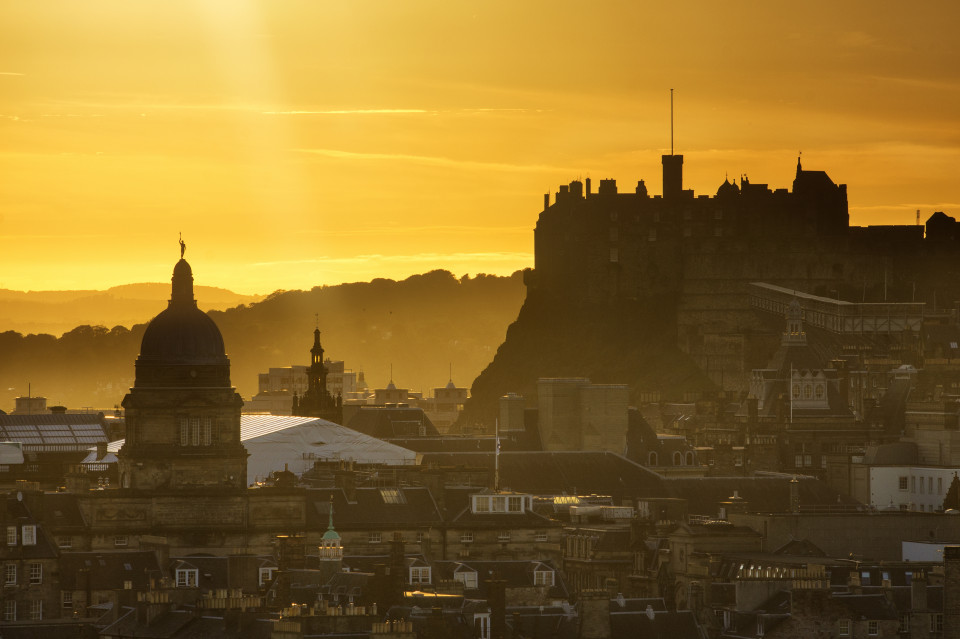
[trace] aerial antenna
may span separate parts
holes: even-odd
[[[316,328],[319,329],[319,314],[315,312],[315,316]]]
[[[672,87],[670,90],[670,114],[671,136],[671,156],[674,155],[674,118],[673,95],[674,90]]]

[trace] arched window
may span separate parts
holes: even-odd
[[[801,393],[800,389],[800,385],[795,383],[792,388],[792,393],[793,399],[800,399],[800,395]]]
[[[804,385],[804,390],[803,388],[804,394],[804,399],[810,399],[812,396],[813,391],[812,390],[812,385],[808,383]]]
[[[824,397],[824,384],[817,384],[815,387],[815,398],[818,400],[822,400]]]
[[[658,454],[654,451],[650,451],[648,458],[648,462],[650,466],[658,466]]]
[[[680,453],[681,452],[674,452],[673,457],[673,465],[678,466],[682,464],[682,457]]]
[[[690,466],[694,465],[694,455],[692,451],[688,451],[686,454],[686,465]]]

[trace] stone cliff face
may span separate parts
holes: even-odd
[[[939,213],[933,216],[925,238],[923,226],[849,227],[846,186],[836,184],[822,171],[805,171],[798,163],[792,192],[742,180],[739,185],[725,181],[713,197],[676,189],[664,196],[650,197],[642,180],[633,193],[619,193],[613,180],[603,180],[595,194],[589,181],[562,186],[551,205],[547,196],[535,230],[535,268],[525,274],[528,298],[492,362],[475,381],[461,424],[483,422],[492,427],[498,397],[510,391],[526,395],[528,407],[536,407],[536,381],[538,377],[584,376],[598,383],[626,383],[637,403],[651,391],[666,399],[680,400],[691,391],[718,389],[743,392],[751,369],[761,367],[769,353],[769,326],[750,307],[751,282],[764,282],[824,297],[860,302],[924,302],[941,310],[960,297],[960,232],[954,219]],[[680,184],[679,165],[664,158],[664,183]]]

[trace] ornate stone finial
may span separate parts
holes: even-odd
[[[186,248],[185,243],[182,239],[182,234],[181,232],[179,241],[180,247],[181,259],[184,259],[185,249]]]

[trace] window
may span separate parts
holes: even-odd
[[[899,476],[898,480],[899,490],[904,492],[908,490],[908,476]]]
[[[274,573],[277,568],[275,567],[261,567],[259,570],[259,584],[261,587],[267,585],[273,578]]]
[[[849,637],[851,628],[851,621],[848,619],[840,619],[839,622],[839,629],[838,635],[841,637]]]
[[[940,495],[944,494],[943,493],[943,481],[942,477],[938,477],[937,482],[937,493]]]
[[[522,498],[519,496],[510,496],[508,499],[508,512],[523,512],[522,503]]]
[[[414,584],[427,584],[431,583],[431,567],[411,567],[409,570],[409,583]]]
[[[36,545],[36,525],[26,525],[22,527],[22,543],[24,546],[31,545]]]
[[[119,535],[114,537],[114,543],[115,547],[126,547],[128,544],[128,537],[125,535]]]
[[[812,396],[812,385],[808,384],[804,384],[803,391],[804,399],[810,399]]]
[[[490,511],[490,497],[484,496],[476,496],[474,499],[475,508],[475,512],[480,513],[485,513]]]
[[[868,635],[875,636],[879,634],[879,621],[875,620],[868,620]]]
[[[943,625],[943,614],[939,613],[931,615],[930,620],[930,632],[942,632],[944,628]]]
[[[68,536],[57,536],[56,541],[59,548],[66,549],[72,548],[72,537]]]
[[[924,489],[924,478],[921,476],[919,479],[919,492],[920,494],[924,494],[925,490]]]
[[[33,585],[37,585],[42,583],[42,564],[38,563],[28,563],[29,583]]]
[[[498,531],[497,540],[500,543],[507,543],[511,540],[511,536],[509,531],[503,531],[499,532]]]
[[[208,416],[202,419],[202,431],[201,435],[202,445],[207,446],[211,445],[212,441],[211,430],[212,432],[211,420]]]
[[[820,462],[821,468],[826,468],[827,466],[827,459],[826,455],[821,455]]]
[[[454,575],[454,580],[462,583],[465,589],[476,589],[478,586],[477,572],[465,570],[460,572],[456,572]]]
[[[800,385],[795,383],[792,387],[792,398],[795,399],[800,399]]]
[[[195,568],[191,569],[176,569],[176,583],[177,587],[197,587],[198,583],[198,569]]]
[[[180,445],[185,447],[189,445],[189,420],[183,416],[180,420]]]
[[[822,400],[824,397],[824,388],[823,384],[817,384],[815,387],[815,398],[818,400]]]
[[[908,633],[910,628],[909,620],[910,618],[910,613],[901,613],[899,617],[899,632],[904,633]]]
[[[648,465],[656,467],[658,464],[658,454],[654,451],[650,451],[648,458]]]
[[[540,543],[549,541],[548,540],[548,534],[545,532],[537,532],[535,535],[535,541]]]
[[[426,536],[424,532],[420,531],[419,530],[416,534],[416,543],[421,545],[424,541]]]
[[[618,248],[609,248],[609,261],[612,263],[616,263],[619,261]]]
[[[12,563],[5,564],[4,575],[4,585],[17,585],[17,565]]]
[[[478,639],[490,639],[491,633],[490,612],[485,613],[474,614],[474,622]]]
[[[6,530],[7,546],[13,546],[17,545],[17,526],[7,526]]]
[[[43,620],[43,600],[31,600],[30,619],[32,620]]]
[[[460,534],[460,543],[471,543],[475,540],[472,532],[465,532]]]
[[[554,572],[551,570],[534,570],[534,586],[554,586]]]
[[[795,467],[800,468],[803,466],[803,456],[802,454],[798,454],[796,455],[795,456]]]
[[[193,416],[190,420],[190,441],[192,446],[200,446],[200,419]]]
[[[928,492],[933,495],[933,477],[928,477]]]
[[[9,599],[4,602],[4,621],[16,621],[16,600]]]
[[[682,463],[682,457],[680,453],[678,452],[674,452],[673,457],[673,465],[676,466],[680,466]]]
[[[123,583],[123,589],[126,590],[132,590],[133,588],[132,580],[124,580]]]
[[[368,544],[377,544],[381,543],[382,537],[380,532],[368,532]]]
[[[686,455],[686,465],[690,466],[694,465],[694,456],[693,452],[687,452]]]
[[[66,609],[73,609],[73,591],[62,591],[62,607]]]
[[[805,455],[804,456],[804,466],[807,467],[811,467],[812,465],[812,455],[807,454]]]
[[[916,493],[916,476],[911,476],[911,487],[910,492],[912,493]]]

